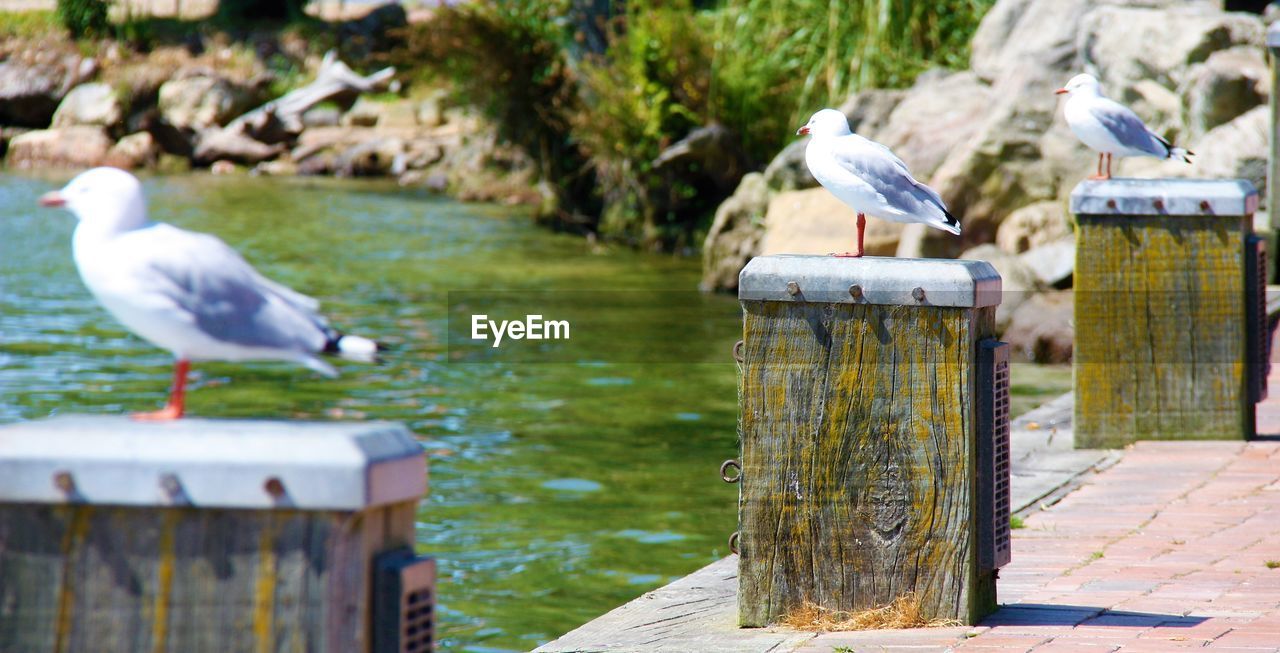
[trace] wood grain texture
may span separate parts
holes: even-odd
[[[356,513],[285,510],[259,511],[16,504],[0,506],[0,652],[55,653],[106,651],[221,653],[226,651],[356,653],[367,649],[369,585],[372,557],[381,550],[412,543],[413,501]]]
[[[1080,215],[1075,278],[1075,422],[1077,447],[1119,447],[1139,439],[1185,439],[1246,438],[1252,435],[1252,405],[1246,400],[1246,326],[1244,278],[1244,238],[1251,228],[1244,217],[1180,216],[1106,216]]]
[[[916,593],[927,615],[972,623],[994,608],[994,584],[979,589],[973,513],[976,444],[972,402],[975,342],[994,333],[994,309],[952,308],[744,301],[744,355],[740,420],[743,468],[740,497],[740,571],[739,618],[742,626],[764,626],[807,601],[832,609],[864,609],[886,605],[903,594]]]

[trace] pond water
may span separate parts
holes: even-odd
[[[328,380],[299,367],[271,363],[195,365],[187,408],[195,416],[324,419],[389,419],[403,422],[419,436],[430,457],[430,493],[418,513],[417,548],[439,559],[442,651],[526,651],[642,593],[726,555],[726,537],[735,529],[736,489],[717,479],[718,463],[736,454],[736,381],[729,348],[740,336],[740,312],[733,297],[696,294],[698,260],[605,247],[534,227],[523,209],[459,203],[381,183],[197,176],[146,179],[152,216],[186,228],[216,233],[272,278],[321,299],[331,320],[348,331],[377,338],[393,346],[381,365],[341,364],[342,377]],[[123,330],[87,295],[69,258],[73,216],[34,207],[37,196],[65,180],[4,176],[0,178],[0,424],[62,413],[113,413],[155,409],[163,402],[171,370],[171,358]],[[464,354],[449,345],[450,324],[472,305],[538,307],[540,300],[588,319],[593,307],[619,297],[641,297],[613,305],[609,337],[587,335],[518,356]],[[1023,406],[1061,389],[1063,374],[1057,370],[1021,388]],[[666,322],[651,320],[654,306],[673,305]]]

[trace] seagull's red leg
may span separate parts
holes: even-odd
[[[1111,171],[1112,163],[1112,154],[1107,152],[1106,159],[1106,171],[1103,179],[1110,179],[1112,175]]]
[[[190,365],[190,361],[184,359],[180,359],[175,362],[174,379],[169,399],[165,407],[158,411],[143,413],[134,413],[131,417],[136,420],[145,421],[164,421],[175,420],[183,416],[185,408],[185,387]]]
[[[857,247],[855,252],[848,252],[840,254],[834,254],[834,256],[841,257],[862,257],[864,252],[864,235],[866,222],[865,215],[860,212],[857,215]]]

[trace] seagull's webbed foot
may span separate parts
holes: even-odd
[[[846,252],[842,253],[834,253],[830,254],[830,256],[842,258],[860,258],[863,256],[863,252]]]
[[[134,413],[129,416],[136,421],[170,421],[180,419],[183,415],[183,407],[179,405],[168,404],[163,408],[158,411]]]

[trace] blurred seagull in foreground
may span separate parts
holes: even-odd
[[[183,416],[185,382],[192,360],[282,360],[298,363],[331,377],[337,370],[318,356],[323,353],[366,362],[375,362],[378,345],[370,339],[339,334],[317,313],[319,302],[259,275],[237,252],[215,237],[148,220],[142,188],[135,176],[118,168],[94,168],[75,177],[63,189],[45,194],[38,201],[45,207],[67,207],[79,220],[73,236],[73,256],[82,280],[98,301],[127,328],[157,346],[172,352],[176,359],[173,387],[167,405],[159,411],[133,415],[138,420],[171,420]]]
[[[806,148],[805,158],[808,168],[818,182],[857,213],[857,250],[837,256],[862,257],[864,250],[865,213],[891,221],[907,223],[918,222],[959,235],[961,231],[960,223],[947,209],[936,192],[913,178],[905,163],[885,146],[853,133],[844,114],[835,109],[824,109],[814,114],[807,123],[797,131],[797,135],[810,135],[811,139]]]
[[[1180,159],[1188,163],[1193,153],[1183,148],[1174,146],[1167,140],[1150,130],[1133,111],[1103,95],[1098,80],[1089,74],[1079,74],[1072,78],[1065,87],[1058,89],[1054,93],[1069,95],[1063,110],[1066,120],[1073,133],[1085,144],[1099,153],[1097,174],[1088,179],[1111,179],[1112,156],[1148,156],[1164,159]],[[1106,161],[1104,174],[1103,157]]]

